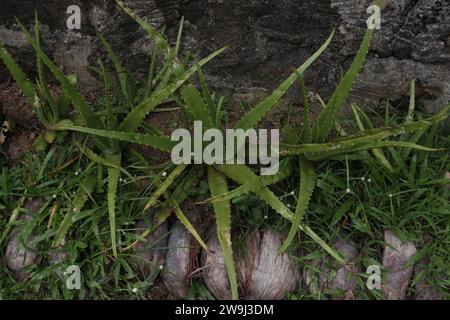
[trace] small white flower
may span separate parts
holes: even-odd
[[[266,215],[265,214],[264,219],[267,219],[269,217]]]
[[[167,172],[164,171],[162,174],[162,177],[166,177],[167,176]]]
[[[123,179],[123,183],[126,183],[126,179]]]
[[[52,196],[53,198],[54,199],[58,196],[55,194]]]
[[[123,179],[121,178],[119,178],[119,182],[123,182]]]
[[[133,294],[134,293],[137,293],[138,291],[138,287],[137,289],[136,287],[132,289]]]
[[[75,176],[79,176],[77,175],[79,174],[77,170],[75,173]]]
[[[76,212],[78,211],[77,208],[73,208],[73,211]]]
[[[293,191],[292,190],[290,194],[292,195],[295,195],[295,192]]]
[[[372,181],[370,177],[367,181],[370,183],[372,182]]]
[[[393,196],[393,194],[390,193],[389,196],[391,199]]]
[[[164,268],[163,265],[159,265],[159,269],[162,270]]]
[[[351,193],[351,189],[347,188],[346,191],[346,193]]]
[[[362,179],[360,180],[365,181],[365,177],[364,176],[360,178]]]

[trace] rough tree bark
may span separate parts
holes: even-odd
[[[366,10],[372,0],[136,0],[127,0],[128,4],[141,16],[158,27],[167,26],[167,33],[173,41],[180,16],[185,16],[184,48],[202,56],[228,44],[230,48],[206,69],[208,77],[215,87],[227,90],[248,91],[257,88],[271,88],[291,72],[291,68],[300,64],[321,45],[333,28],[337,28],[337,35],[329,49],[305,76],[311,91],[318,92],[326,96],[339,80],[339,67],[347,67],[358,47],[365,29],[368,16]],[[408,95],[409,81],[415,77],[418,81],[418,93],[429,109],[436,109],[450,102],[450,2],[445,0],[383,0],[382,27],[376,34],[367,63],[352,94],[352,98],[375,104],[382,98],[400,99]],[[0,39],[31,75],[34,68],[32,52],[14,21],[15,15],[30,26],[36,9],[42,22],[42,32],[46,49],[56,62],[68,72],[78,73],[80,85],[94,90],[97,84],[87,67],[95,64],[98,57],[106,55],[95,35],[95,29],[103,32],[123,59],[134,69],[143,71],[147,65],[151,44],[136,24],[116,9],[113,0],[1,0],[0,5]],[[80,5],[82,12],[82,31],[71,31],[66,29],[67,7],[73,4]],[[1,64],[0,69],[0,80],[5,81],[7,74]]]

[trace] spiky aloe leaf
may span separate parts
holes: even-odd
[[[133,107],[132,102],[129,95],[127,86],[128,78],[127,72],[126,70],[122,65],[108,42],[105,37],[101,33],[97,33],[97,35],[100,39],[103,45],[106,49],[111,60],[112,61],[118,77],[122,93],[124,96],[130,108]]]
[[[194,85],[189,84],[181,89],[181,94],[186,106],[184,110],[194,121],[198,120],[201,121],[206,128],[210,128],[214,126],[212,116],[206,106],[200,93]]]
[[[183,85],[191,76],[197,72],[198,65],[202,66],[210,61],[225,50],[227,48],[222,48],[202,60],[196,65],[195,65],[188,70],[179,78],[171,84],[164,88],[156,92],[149,98],[143,101],[135,107],[128,114],[119,127],[119,131],[135,131],[140,126],[142,122],[148,114],[169,97]]]
[[[204,74],[201,67],[199,65],[198,68],[198,77],[199,81],[202,91],[202,96],[205,101],[206,104],[210,114],[212,118],[213,119],[217,120],[217,114],[218,110],[216,110],[212,99],[212,95],[207,84],[205,75]],[[216,121],[214,126],[218,127],[219,125]]]
[[[138,23],[154,42],[159,49],[163,52],[166,57],[172,55],[173,50],[170,46],[168,42],[161,33],[158,32],[155,28],[135,14],[124,2],[120,0],[116,0],[117,5],[134,20]]]
[[[304,143],[311,143],[312,141],[312,135],[310,119],[310,106],[309,102],[306,88],[305,83],[303,77],[299,74],[297,74],[297,78],[299,79],[301,93],[303,97],[304,112],[303,113],[303,139]]]
[[[112,139],[144,145],[165,151],[170,152],[177,142],[171,141],[168,137],[157,135],[151,135],[139,133],[104,130],[96,129],[73,125],[70,121],[61,121],[51,127],[56,130],[70,130],[94,135],[107,138]]]
[[[19,67],[6,49],[0,43],[0,57],[24,95],[30,105],[34,107],[37,96],[35,91],[34,86],[28,79],[23,70]]]
[[[278,213],[292,223],[294,220],[294,213],[281,202],[275,194],[266,187],[254,191],[257,196],[259,197]],[[249,168],[244,165],[221,165],[218,170],[238,183],[242,184],[258,179],[258,176],[252,172]],[[340,263],[345,264],[344,260],[338,252],[332,248],[324,241],[308,226],[302,223],[299,224],[299,229],[304,232],[314,241],[320,245],[320,246]]]
[[[347,151],[356,146],[358,151],[361,151],[361,145],[377,142],[378,144],[381,140],[406,134],[422,129],[427,128],[434,124],[441,122],[448,117],[448,111],[450,108],[446,108],[433,117],[419,121],[417,121],[389,128],[382,128],[367,130],[358,135],[340,138],[328,143],[305,144],[301,145],[294,145],[280,144],[281,151],[280,152],[281,155],[292,155],[309,154],[308,158],[312,159],[312,153],[322,153],[331,152],[338,153],[342,151]],[[370,148],[364,148],[366,150],[378,147],[375,145],[371,145]],[[394,142],[388,142],[386,146]],[[379,147],[383,147],[382,143]]]
[[[291,176],[293,169],[292,158],[288,157],[288,158],[281,160],[279,167],[280,167],[279,172],[275,175],[267,175],[258,177],[258,180],[250,181],[230,191],[225,194],[213,197],[207,199],[202,203],[214,203],[219,201],[230,200],[236,198],[260,188],[263,188],[283,180],[290,176]]]
[[[176,178],[180,176],[187,167],[189,165],[183,164],[176,166],[175,168],[168,176],[158,187],[158,188],[153,194],[147,202],[144,211],[146,211],[152,207],[157,204],[157,201],[161,195],[163,195],[174,182]]]
[[[257,105],[242,118],[240,120],[236,125],[236,128],[240,128],[246,130],[254,127],[264,116],[268,111],[275,106],[297,79],[297,73],[302,75],[305,71],[322,53],[328,46],[332,39],[334,35],[334,30],[324,44],[301,66],[290,77],[286,80],[268,97],[263,101]]]
[[[237,277],[233,257],[233,252],[231,238],[231,209],[229,200],[224,200],[226,201],[217,202],[213,205],[215,213],[218,237],[226,266],[233,300],[238,300],[238,290]],[[219,172],[211,166],[208,166],[208,179],[211,195],[214,196],[220,195],[228,192],[228,186],[225,177]]]
[[[293,240],[298,231],[309,203],[315,187],[317,182],[317,178],[315,170],[313,164],[304,157],[300,156],[299,158],[300,180],[300,188],[295,213],[293,219],[291,228],[287,237],[283,244],[279,250],[282,254],[286,251]]]
[[[46,79],[44,65],[38,54],[36,54],[36,60],[38,75],[38,87],[40,92],[42,97],[43,96],[50,107],[52,112],[52,118],[46,117],[46,122],[54,122],[59,120],[59,109],[53,97],[48,88],[47,80]],[[35,19],[34,30],[36,42],[40,48],[39,20],[38,19],[37,12],[35,10]]]
[[[204,168],[201,166],[197,166],[192,168],[189,172],[180,182],[172,193],[166,192],[167,198],[166,202],[162,205],[162,209],[158,210],[155,216],[154,222],[151,227],[144,231],[140,238],[145,238],[153,231],[168,219],[175,210],[175,204],[181,203],[187,199],[189,191],[204,177]],[[138,169],[142,171],[145,174],[150,175],[154,175],[154,172],[149,168],[149,164],[145,158],[134,149],[130,149],[130,154],[134,160],[139,166]],[[128,250],[134,247],[139,243],[135,241],[124,249],[124,251]],[[157,186],[161,185],[161,181],[157,179],[155,182]]]
[[[106,120],[107,128],[110,130],[114,130],[117,126],[117,118],[112,109],[112,105],[110,97],[110,80],[103,63],[100,59],[98,62],[100,69],[104,82],[104,101],[106,116]]]
[[[208,250],[207,246],[201,238],[197,231],[196,231],[194,227],[189,220],[184,214],[177,203],[172,199],[173,204],[175,208],[175,212],[176,216],[178,219],[186,228],[196,240],[204,249],[204,250]]]
[[[385,156],[382,150],[377,148],[371,150],[372,153],[375,157],[389,172],[393,172],[395,170],[394,169],[387,158]],[[363,110],[358,110],[357,106],[354,104],[352,104],[352,110],[354,114],[356,122],[360,130],[361,131],[365,131],[365,128],[363,123],[359,115],[358,111],[362,112],[365,117],[365,114],[361,111]]]
[[[95,128],[101,127],[101,123],[98,118],[94,117],[90,110],[89,105],[75,87],[59,68],[51,61],[35,40],[19,20],[17,20],[18,25],[19,24],[22,31],[26,36],[28,41],[36,52],[42,61],[62,86],[66,92],[80,116],[86,125],[90,127]]]
[[[97,181],[97,176],[95,172],[91,169],[84,178],[81,182],[71,206],[65,216],[52,243],[52,247],[58,247],[61,243],[69,230],[73,223],[73,218],[74,214],[79,212],[82,210],[90,196],[90,194],[94,191]]]
[[[116,229],[116,215],[115,211],[116,207],[116,198],[118,182],[120,175],[120,170],[112,167],[108,167],[108,188],[107,197],[109,217],[110,228],[111,240],[113,254],[117,259],[117,252]],[[115,164],[120,166],[121,158],[121,154],[120,153],[109,156]]]
[[[149,69],[148,75],[145,88],[144,95],[144,99],[147,99],[150,95],[151,91],[153,90],[153,86],[155,78],[156,69],[157,57],[157,49],[153,47]]]
[[[306,157],[311,160],[316,161],[322,160],[339,155],[350,153],[363,151],[382,148],[389,147],[395,147],[408,148],[423,151],[431,152],[443,150],[423,146],[408,142],[400,141],[375,141],[368,143],[351,145],[337,148],[333,150],[321,153],[313,154],[307,154]]]
[[[314,142],[324,142],[329,135],[331,129],[334,125],[336,116],[339,113],[351,90],[358,74],[363,65],[368,52],[374,30],[375,29],[368,29],[365,35],[361,45],[350,68],[340,82],[329,101],[326,107],[319,116],[314,126],[313,132],[314,134]]]

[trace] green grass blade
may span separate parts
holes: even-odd
[[[329,101],[326,108],[322,111],[317,120],[313,130],[314,134],[314,142],[324,142],[328,136],[335,122],[335,118],[341,109],[351,90],[358,74],[363,65],[368,52],[374,30],[372,29],[368,29],[365,35],[361,45],[351,66],[337,87]]]
[[[313,164],[304,157],[300,157],[299,161],[300,173],[300,188],[295,213],[293,219],[292,225],[288,235],[280,249],[279,248],[280,253],[284,253],[288,248],[298,231],[301,224],[315,187],[317,182],[317,178]]]
[[[318,50],[301,66],[290,77],[286,80],[268,97],[263,101],[257,105],[250,111],[237,123],[236,128],[240,128],[246,130],[254,127],[264,116],[267,112],[277,104],[287,91],[293,84],[297,78],[297,73],[302,75],[305,71],[322,53],[328,46],[332,39],[334,35],[334,29],[329,37],[319,50]]]
[[[217,202],[213,205],[215,213],[216,219],[218,237],[226,266],[233,300],[238,300],[238,290],[237,277],[233,257],[233,252],[231,238],[231,213],[230,202],[226,200],[227,201]],[[208,180],[211,193],[212,196],[220,195],[228,192],[227,182],[224,176],[211,166],[208,166]]]
[[[294,220],[294,213],[288,208],[278,198],[268,187],[257,190],[254,191],[256,195],[269,205],[272,209],[292,223]],[[258,176],[250,169],[244,165],[221,165],[218,170],[238,183],[242,184],[258,179]],[[344,264],[345,262],[341,255],[318,236],[314,231],[304,224],[300,222],[299,229],[304,232],[314,241],[320,245],[320,246],[340,263]]]
[[[94,191],[97,181],[97,176],[93,169],[87,173],[85,177],[82,181],[77,191],[71,207],[65,216],[52,243],[52,247],[58,247],[62,242],[73,223],[73,219],[74,213],[78,213],[82,210],[90,196],[90,194]]]
[[[107,197],[109,217],[111,240],[113,254],[117,259],[117,251],[116,230],[116,222],[115,207],[118,182],[120,175],[120,170],[112,167],[108,167],[108,188]],[[111,155],[112,160],[116,165],[120,165],[121,154]]]

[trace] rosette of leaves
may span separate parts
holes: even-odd
[[[172,47],[160,32],[137,16],[121,1],[117,1],[118,6],[138,22],[154,42],[154,48],[151,58],[148,75],[145,81],[137,81],[122,65],[103,35],[97,34],[105,47],[117,73],[118,85],[113,82],[102,61],[98,60],[98,67],[94,70],[103,78],[104,86],[103,102],[96,111],[75,87],[76,81],[73,76],[66,76],[45,53],[40,44],[38,16],[36,16],[33,36],[18,19],[17,21],[36,53],[38,74],[35,85],[31,82],[4,47],[0,44],[0,56],[24,95],[42,123],[49,130],[70,130],[86,133],[95,137],[94,141],[95,149],[91,150],[86,146],[82,146],[82,151],[91,160],[99,175],[103,175],[103,167],[107,168],[108,182],[107,201],[108,201],[112,248],[113,254],[117,257],[116,240],[115,213],[116,194],[121,171],[129,175],[121,166],[131,147],[129,143],[120,143],[118,139],[141,143],[165,151],[170,151],[173,145],[169,138],[158,134],[136,134],[146,116],[159,106],[169,101],[174,93],[201,67],[223,51],[223,49],[217,51],[188,68],[189,55],[181,60],[178,56],[183,25],[183,19],[181,22],[176,46]],[[70,217],[65,217],[52,244],[57,248],[72,224]],[[53,96],[49,89],[47,81],[47,73],[51,74],[61,86],[61,94],[57,97]],[[158,53],[163,55],[163,65],[157,69]],[[69,119],[67,114],[71,106],[75,111],[75,115]],[[112,99],[110,91],[115,92]]]

